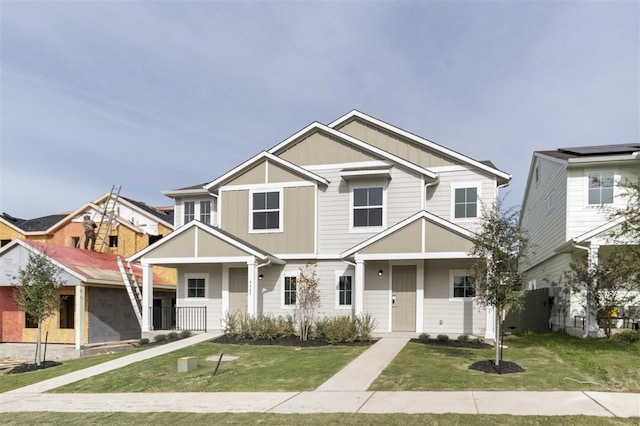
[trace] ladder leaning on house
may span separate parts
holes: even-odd
[[[142,295],[140,286],[138,283],[130,262],[126,262],[126,267],[120,256],[118,256],[117,261],[123,280],[133,308],[141,328],[142,326],[142,317],[141,313],[142,309]]]
[[[99,245],[98,251],[103,252],[104,247],[108,245],[110,231],[113,220],[116,215],[116,208],[121,188],[122,187],[113,185],[108,198],[105,200],[100,222],[98,225],[96,235],[96,241]]]

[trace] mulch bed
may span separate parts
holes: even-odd
[[[297,347],[316,347],[333,345],[336,346],[368,346],[376,342],[375,340],[367,341],[345,342],[334,344],[329,343],[326,339],[309,339],[303,342],[298,336],[290,336],[274,339],[240,339],[236,336],[224,335],[210,341],[214,343],[231,344],[258,345],[275,345]]]
[[[19,364],[11,368],[11,370],[7,371],[6,374],[17,374],[53,367],[58,366],[63,364],[58,362],[52,361],[45,361],[39,367],[35,364],[31,363],[25,363]]]
[[[508,361],[500,361],[499,366],[495,366],[494,360],[482,360],[484,361],[479,361],[469,366],[469,369],[486,373],[491,374],[505,374],[525,372],[525,370],[521,366],[514,362]]]
[[[485,343],[479,343],[471,340],[464,342],[456,340],[451,339],[447,341],[444,341],[436,339],[411,339],[410,342],[416,343],[420,343],[428,345],[440,346],[447,347],[464,348],[473,349],[488,349],[493,347],[492,345]]]

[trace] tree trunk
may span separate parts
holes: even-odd
[[[500,353],[502,344],[501,327],[501,316],[497,308],[495,310],[495,337],[496,335],[495,342],[495,367],[499,366],[500,358]]]
[[[36,348],[35,359],[35,363],[39,368],[41,365],[41,339],[42,321],[40,318],[38,321],[37,335]]]

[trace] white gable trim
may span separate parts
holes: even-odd
[[[241,172],[247,168],[252,166],[263,160],[272,161],[283,167],[298,173],[314,181],[321,183],[328,186],[330,182],[326,179],[299,166],[278,157],[269,152],[263,151],[262,152],[251,158],[223,175],[206,185],[205,189],[209,190],[220,185],[225,181]]]
[[[341,117],[328,125],[333,128],[346,121],[354,117],[357,117],[374,124],[391,132],[395,133],[424,146],[452,157],[504,179],[510,181],[512,176],[497,169],[493,168],[475,160],[423,138],[367,115],[357,110],[354,110],[349,113]]]

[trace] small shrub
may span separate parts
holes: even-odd
[[[141,345],[145,345],[149,344],[150,340],[147,338],[141,338],[140,340],[139,338],[138,344]]]
[[[328,320],[326,332],[326,337],[328,342],[333,344],[336,343],[346,342],[355,340],[357,334],[355,330],[354,323],[351,316],[343,315],[334,317]]]
[[[430,335],[426,333],[421,333],[418,338],[421,342],[425,343],[429,341]]]
[[[232,313],[227,312],[222,320],[222,329],[225,335],[230,336],[237,335],[239,328],[239,323],[238,314]]]
[[[630,330],[623,330],[613,335],[611,339],[622,342],[631,343],[635,342],[640,340],[640,331]]]
[[[326,339],[328,331],[329,324],[329,320],[326,316],[321,318],[317,318],[314,320],[313,335],[313,339]]]
[[[437,340],[440,342],[445,343],[449,341],[449,336],[447,335],[441,334],[437,336]]]
[[[457,341],[461,343],[466,343],[470,340],[468,335],[464,334],[463,335],[459,335],[457,338]]]
[[[373,331],[377,327],[377,322],[370,313],[365,313],[365,314],[355,317],[355,322],[357,330],[357,340],[363,341],[367,341],[371,340]]]
[[[181,338],[181,339],[190,337],[192,334],[190,330],[184,330],[179,333],[179,338]]]
[[[482,337],[478,337],[474,339],[474,343],[479,345],[484,343],[484,338]]]
[[[168,332],[167,338],[168,336],[168,339],[174,340],[178,339],[178,333],[174,331],[173,331],[169,333]]]
[[[155,342],[160,342],[164,341],[168,339],[168,336],[164,334],[159,334],[153,337]]]

